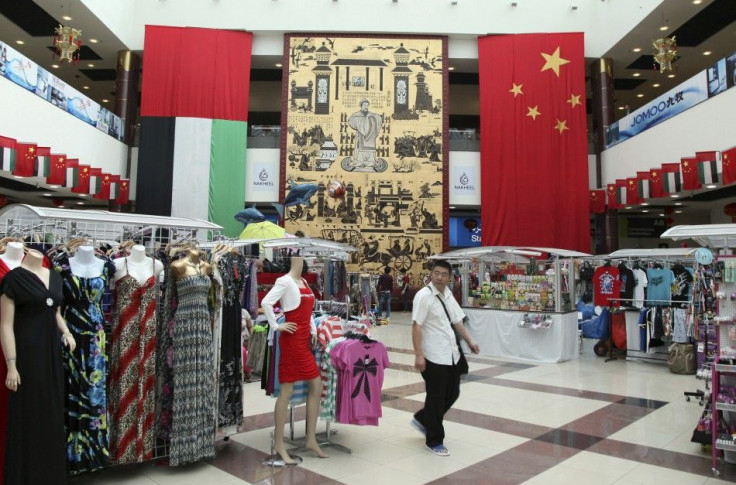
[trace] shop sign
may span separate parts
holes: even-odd
[[[665,218],[627,218],[627,237],[632,238],[659,238],[666,229],[667,228]]]

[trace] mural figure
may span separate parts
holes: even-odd
[[[347,157],[341,162],[342,168],[348,171],[380,172],[385,171],[388,165],[384,159],[376,157],[376,139],[379,135],[383,121],[381,116],[375,113],[369,112],[370,102],[365,98],[360,101],[360,110],[350,115],[347,122],[350,127],[356,131],[355,136],[355,148],[353,152],[353,157]]]

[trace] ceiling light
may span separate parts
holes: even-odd
[[[45,193],[42,195],[47,196],[52,196],[55,194],[51,193]]]
[[[88,194],[77,194],[81,197],[88,197]]]
[[[62,19],[66,21],[71,21],[72,19],[72,17],[67,15],[63,15],[65,16],[62,16]]]
[[[666,77],[670,78],[674,78],[675,76],[675,74],[670,74]]]
[[[705,51],[704,50],[703,55],[708,56],[712,54],[712,51]]]
[[[51,67],[55,69],[59,68],[59,65],[55,64],[52,64]]]
[[[684,211],[680,210],[676,210],[675,212],[674,210],[675,214],[680,214]]]
[[[83,86],[84,91],[85,90],[89,90],[89,86]]]
[[[451,209],[455,209],[457,207],[455,206],[450,206],[447,208]]]
[[[60,185],[49,184],[48,187],[51,188],[60,188]]]
[[[670,28],[667,26],[662,26],[658,29],[661,31],[666,31]]]
[[[634,77],[639,77],[641,74],[637,72],[638,73],[634,73],[633,76]]]
[[[24,43],[24,41],[22,40],[16,40],[16,44],[21,45],[25,44]]]
[[[646,210],[642,210],[642,213],[647,213],[650,211],[648,210],[644,209]]]
[[[678,194],[672,194],[671,197],[674,198],[678,198],[681,196]]]
[[[711,189],[713,189],[717,187],[717,186],[713,184],[708,184],[710,185],[706,185],[706,188]]]
[[[633,48],[632,51],[633,52],[637,53],[641,51],[642,49],[637,47],[635,48]]]
[[[279,67],[279,68],[283,67],[283,64],[281,63],[277,63],[276,62],[275,67]]]
[[[695,5],[698,5],[702,3],[702,0],[694,0],[691,2]]]
[[[637,94],[637,97],[640,98],[644,97],[644,95],[642,94]]]
[[[456,69],[452,66],[449,66],[448,69],[448,71],[452,71]]]
[[[623,106],[619,106],[618,108],[619,110],[623,110],[626,108]]]
[[[658,88],[656,87],[660,87],[660,84],[659,83],[655,83],[654,85],[653,83],[653,87]]]
[[[675,202],[674,205],[676,206],[680,206],[684,204],[681,202]]]
[[[626,206],[625,209],[632,209],[632,207],[630,206]]]
[[[78,204],[76,205],[83,205],[86,203],[82,201],[80,201],[76,203]]]
[[[104,103],[108,103],[110,101],[107,99],[102,99],[103,104]]]
[[[89,41],[91,43],[95,44],[99,42],[99,40],[94,38],[90,38]]]
[[[88,65],[89,68],[94,68],[95,66],[95,65],[91,63],[89,64]]]
[[[660,213],[659,215],[660,217],[664,217],[666,215],[664,213]]]
[[[17,179],[22,179],[27,177],[14,175],[12,176]]]
[[[646,203],[641,203],[642,206],[647,206],[650,204],[648,203],[644,202]]]

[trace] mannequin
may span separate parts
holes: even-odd
[[[212,272],[211,264],[200,260],[200,252],[194,249],[189,249],[185,257],[171,263],[172,274],[176,280],[196,275],[210,275]]]
[[[360,282],[360,288],[361,298],[365,313],[370,312],[372,305],[372,295],[373,291],[371,281],[371,274],[367,270],[365,266],[363,265],[359,274]]]
[[[20,266],[5,275],[0,300],[0,341],[8,369],[5,385],[11,391],[9,399],[7,440],[4,483],[9,484],[32,483],[67,483],[64,417],[64,391],[61,347],[65,346],[72,350],[77,346],[61,314],[60,305],[63,299],[61,278],[58,273],[42,266],[44,256],[38,251],[30,250]],[[25,436],[43,436],[45,439],[26,442]]]
[[[158,276],[162,272],[164,268],[162,263],[154,258],[147,257],[145,247],[141,245],[135,245],[131,248],[129,257],[119,258],[114,261],[116,271],[113,279],[117,281],[128,274],[135,279],[141,286],[152,276]]]
[[[24,255],[24,248],[23,244],[19,242],[11,241],[6,246],[5,252],[1,255],[0,254],[0,259],[7,265],[9,269],[13,269],[21,265]]]
[[[328,458],[321,449],[316,439],[316,427],[319,410],[319,402],[321,395],[321,381],[318,369],[309,349],[310,343],[313,347],[316,342],[316,333],[312,326],[311,312],[314,305],[314,296],[302,276],[304,262],[302,257],[292,255],[290,269],[287,274],[277,279],[273,287],[262,301],[262,307],[270,325],[277,333],[281,350],[279,366],[279,378],[281,389],[274,408],[275,429],[274,434],[274,448],[287,465],[297,464],[286,451],[283,439],[283,431],[287,417],[288,405],[293,392],[294,381],[308,380],[306,439],[305,448],[311,450],[320,458]],[[277,324],[273,309],[273,305],[280,300],[287,319],[283,324]]]
[[[69,262],[72,273],[76,276],[84,278],[91,278],[98,277],[102,274],[105,262],[95,256],[94,247],[87,245],[83,246],[80,246],[73,257],[69,258]]]

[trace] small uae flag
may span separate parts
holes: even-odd
[[[680,170],[680,163],[664,163],[661,170],[663,182],[663,189],[666,194],[674,194],[682,191],[682,184]]]
[[[93,196],[98,193],[101,189],[103,176],[102,169],[98,168],[90,168],[89,173],[89,181],[88,194]]]
[[[62,154],[50,154],[50,170],[49,174],[46,178],[46,183],[50,185],[63,186],[65,185],[66,177],[66,156]]]
[[[4,171],[12,172],[15,168],[16,158],[16,140],[11,138],[0,136],[0,161],[2,162],[1,169]]]
[[[638,195],[640,199],[644,200],[650,198],[650,171],[638,171],[637,175]]]
[[[37,147],[36,153],[37,157],[36,159],[35,176],[45,178],[50,174],[50,147]]]
[[[733,147],[726,150],[722,151],[722,174],[723,184],[726,185],[733,183],[736,179],[736,147]]]
[[[69,159],[67,158],[65,163],[66,169],[65,187],[72,189],[78,182],[79,164],[79,159]]]
[[[626,179],[616,179],[616,195],[619,206],[624,206],[628,203],[627,200],[627,192],[628,188]]]
[[[696,152],[698,177],[701,184],[715,184],[719,183],[719,173],[722,172],[721,161],[721,153],[717,151],[709,151],[707,152]]]

